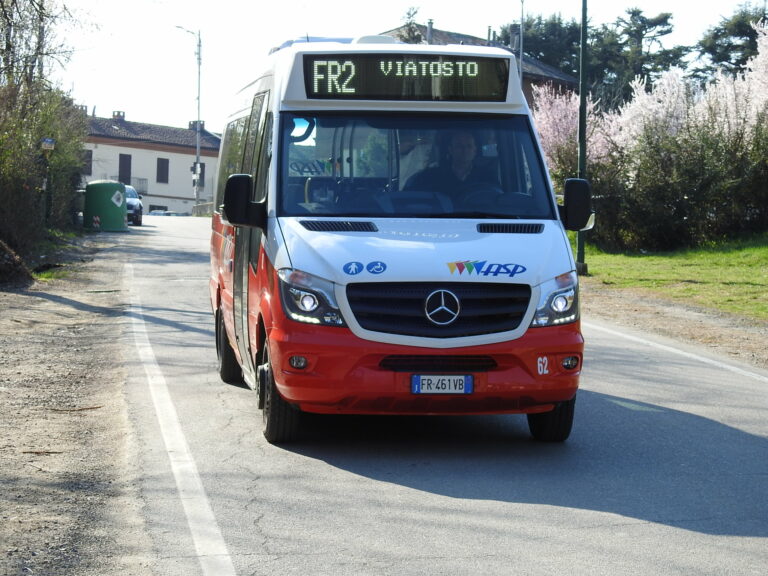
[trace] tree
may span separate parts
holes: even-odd
[[[33,81],[45,78],[45,66],[48,61],[64,62],[72,52],[56,41],[53,33],[55,22],[68,18],[69,12],[64,8],[58,8],[48,0],[0,0],[0,85],[13,86],[29,86]]]
[[[663,48],[661,41],[663,37],[672,33],[673,29],[671,13],[661,13],[654,17],[646,17],[638,7],[626,10],[627,18],[618,18],[617,23],[623,43],[624,53],[628,58],[628,65],[633,79],[638,76],[649,79],[672,67],[680,66],[688,47]]]
[[[661,251],[698,246],[728,238],[765,233],[768,229],[768,61],[768,25],[757,27],[758,55],[749,62],[743,74],[717,76],[703,86],[677,69],[666,71],[650,86],[641,77],[632,82],[632,94],[626,104],[615,110],[588,108],[589,171],[599,223],[589,236],[603,250]],[[560,178],[574,174],[578,100],[573,94],[539,89],[534,92],[533,112],[551,172]]]
[[[760,8],[744,3],[730,18],[723,18],[720,24],[708,30],[697,45],[700,55],[706,62],[695,70],[695,74],[699,76],[710,77],[718,70],[734,73],[743,72],[749,59],[757,55],[757,32],[752,25],[766,18],[765,5]]]
[[[587,81],[591,91],[603,108],[614,109],[623,104],[632,94],[631,83],[638,77],[642,78],[648,85],[664,71],[672,67],[684,67],[684,59],[690,52],[690,47],[680,46],[667,49],[663,47],[661,40],[673,31],[670,13],[662,13],[654,17],[646,17],[640,9],[633,8],[626,11],[626,15],[613,23],[589,28],[589,39]],[[554,15],[547,18],[527,16],[524,21],[524,54],[576,77],[580,68],[579,56],[581,24],[575,20],[564,21],[560,15]],[[502,42],[510,46],[514,44],[514,37],[519,34],[519,24],[509,24],[501,28],[499,36]]]
[[[541,16],[526,16],[523,28],[524,33],[523,44],[525,54],[570,75],[578,75],[579,66],[580,24],[573,19],[567,22],[563,21],[561,15],[555,14],[545,19]],[[518,45],[519,29],[519,24],[509,24],[501,28],[499,38],[502,43],[511,47]]]
[[[626,75],[624,71],[626,66],[626,61],[623,55],[623,44],[619,33],[614,26],[603,25],[589,34],[587,81],[594,98],[599,101],[602,109],[615,109],[626,101],[625,90]]]
[[[593,90],[600,98],[603,106],[610,109],[620,105],[628,100],[632,93],[631,83],[637,78],[643,79],[649,87],[664,71],[677,67],[685,68],[684,58],[691,52],[690,47],[680,46],[664,49],[661,39],[673,32],[672,13],[661,13],[654,17],[646,17],[639,8],[631,8],[626,11],[626,16],[618,19],[613,25],[603,25],[591,35],[589,82]]]
[[[405,43],[412,44],[421,44],[423,39],[415,20],[416,16],[418,12],[418,8],[411,7],[408,10],[404,19],[404,30],[398,35],[398,39]]]
[[[0,240],[19,251],[29,250],[42,237],[48,227],[63,227],[72,222],[71,211],[75,185],[82,167],[82,151],[86,125],[85,113],[76,107],[69,96],[51,85],[46,75],[50,63],[66,58],[67,52],[55,43],[55,25],[68,14],[50,9],[48,0],[0,0],[0,223]]]

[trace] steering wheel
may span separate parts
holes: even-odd
[[[466,209],[469,208],[481,208],[494,205],[504,193],[503,189],[498,185],[491,183],[479,183],[472,184],[470,190],[463,194],[459,199],[459,204]]]

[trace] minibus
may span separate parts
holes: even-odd
[[[278,444],[301,437],[307,413],[334,415],[478,415],[525,414],[533,439],[559,443],[570,436],[585,344],[580,329],[578,275],[567,232],[589,228],[592,218],[589,183],[581,179],[566,179],[558,196],[551,182],[530,112],[521,88],[514,55],[502,48],[403,44],[382,36],[347,40],[290,41],[270,55],[268,64],[237,95],[222,138],[212,220],[210,295],[215,327],[219,377],[227,383],[243,382],[255,392],[266,440]]]

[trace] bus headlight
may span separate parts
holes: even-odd
[[[542,284],[538,306],[531,324],[532,328],[565,324],[574,322],[579,319],[578,287],[578,279],[575,272],[570,272],[559,276]]]
[[[282,304],[286,316],[296,321],[307,323],[331,326],[345,326],[344,322],[334,295],[334,284],[329,281],[298,270],[285,268],[278,271]]]

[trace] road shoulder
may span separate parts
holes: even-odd
[[[683,304],[647,291],[620,290],[603,284],[591,277],[584,277],[581,284],[582,319],[587,320],[600,320],[646,333],[662,336],[689,345],[698,345],[725,359],[768,370],[768,348],[765,344],[768,339],[768,324],[753,320]]]
[[[1,486],[0,540],[3,544],[0,574],[116,574],[137,576],[151,573],[141,555],[148,550],[141,519],[134,444],[124,398],[125,368],[122,332],[127,298],[122,289],[119,243],[113,234],[81,239],[73,249],[76,257],[63,259],[64,277],[23,287],[0,289],[0,346],[3,352],[0,364],[0,480]]]

